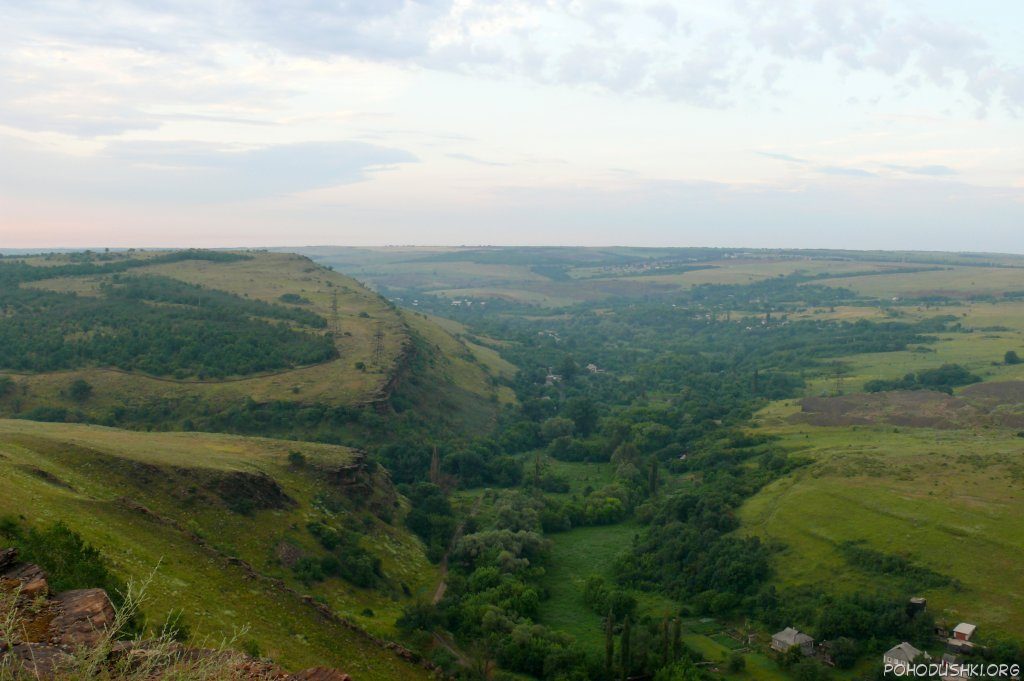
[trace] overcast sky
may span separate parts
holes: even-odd
[[[1024,251],[1024,4],[1018,0],[846,0],[564,1],[396,0],[52,2],[0,0],[0,247],[454,244],[710,245]]]

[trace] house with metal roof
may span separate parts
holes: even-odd
[[[921,651],[906,641],[886,651],[883,655],[883,664],[895,667],[906,667],[912,664],[916,660],[921,657],[927,660],[931,659],[928,653]]]
[[[788,627],[773,635],[771,645],[772,649],[782,653],[788,652],[794,648],[799,648],[804,655],[811,655],[814,647],[814,642],[813,638],[806,634],[799,632],[796,628]]]

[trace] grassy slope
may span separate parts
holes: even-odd
[[[249,579],[245,569],[226,560],[229,555],[243,559],[263,575],[284,579],[286,585],[305,592],[274,559],[274,546],[285,537],[310,550],[316,549],[304,528],[305,522],[325,515],[314,507],[314,496],[325,491],[325,484],[307,471],[291,471],[284,462],[288,452],[299,448],[313,465],[336,466],[351,461],[352,453],[344,448],[222,435],[128,432],[92,426],[0,421],[0,514],[24,513],[37,524],[62,520],[104,551],[119,574],[140,579],[155,571],[146,610],[158,622],[168,610],[181,608],[198,638],[231,636],[238,627],[249,626],[242,639],[254,639],[265,653],[291,668],[332,663],[364,679],[420,679],[428,675],[350,630],[322,619],[314,609],[268,579]],[[392,625],[404,600],[396,585],[403,582],[423,594],[437,577],[418,540],[403,531],[359,512],[368,522],[365,546],[383,558],[390,585],[380,592],[353,588],[340,580],[330,580],[314,588],[340,614],[351,616],[380,636],[393,637]],[[298,504],[292,509],[256,511],[251,518],[233,513],[206,497],[190,504],[190,486],[202,488],[208,477],[227,471],[258,471],[271,475]],[[124,499],[136,500],[170,523],[131,509]],[[374,609],[375,617],[357,617],[364,608]],[[190,537],[192,531],[205,539],[207,548]]]
[[[276,400],[337,405],[361,405],[375,399],[398,368],[404,348],[412,344],[415,333],[451,358],[437,358],[452,369],[442,373],[428,370],[422,378],[437,393],[451,393],[455,420],[476,424],[493,416],[494,407],[487,401],[495,391],[487,379],[488,365],[494,365],[494,359],[462,361],[486,353],[486,348],[471,353],[466,344],[427,320],[401,312],[353,279],[328,270],[299,255],[284,253],[250,253],[253,259],[234,262],[185,261],[133,269],[132,274],[158,274],[268,302],[279,302],[280,295],[293,292],[312,302],[308,308],[324,317],[333,328],[340,358],[317,366],[234,379],[206,381],[166,379],[102,368],[95,368],[30,375],[9,374],[22,385],[18,400],[21,412],[40,406],[64,406],[100,418],[121,404],[149,404],[172,403],[196,398],[213,405],[233,404],[249,398],[257,402]],[[35,286],[87,295],[96,294],[102,277],[68,277],[34,282]],[[84,377],[95,389],[86,405],[77,404],[62,394],[76,377]],[[377,332],[382,334],[382,351],[378,359],[375,352]],[[38,265],[58,264],[41,259],[28,259]],[[511,400],[507,390],[501,391],[502,402]],[[338,311],[336,319],[332,309],[336,298]],[[366,369],[356,369],[357,362],[365,365]]]
[[[760,431],[779,434],[782,445],[814,461],[795,475],[772,484],[742,507],[744,531],[783,541],[788,548],[776,558],[777,582],[789,586],[812,584],[833,589],[914,588],[889,577],[867,574],[845,563],[834,546],[839,540],[864,540],[875,550],[901,555],[964,583],[963,591],[944,588],[925,593],[940,619],[976,621],[986,629],[1024,635],[1024,548],[1019,541],[1023,533],[1024,442],[1013,429],[977,426],[954,430],[884,426],[818,427],[788,420],[800,408],[794,401],[774,403],[760,414]],[[1011,302],[985,303],[946,307],[899,308],[909,319],[954,314],[972,332],[939,334],[926,352],[906,351],[857,355],[841,359],[848,369],[843,388],[846,393],[859,391],[865,380],[895,377],[952,362],[962,364],[989,381],[1024,380],[1024,366],[1001,365],[1004,351],[1024,348],[1024,304]],[[947,276],[934,284],[951,291],[964,284],[959,270],[926,274]],[[835,379],[826,377],[811,382],[807,394],[832,394]],[[1009,270],[985,270],[1001,283]]]

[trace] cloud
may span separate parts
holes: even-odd
[[[863,169],[850,167],[827,166],[818,168],[818,172],[829,175],[856,177],[877,177],[876,173],[871,172]]]
[[[607,0],[585,2],[410,0],[204,2],[157,0],[115,0],[99,5],[42,0],[30,3],[0,3],[0,122],[22,130],[51,131],[87,137],[157,129],[167,122],[170,108],[183,106],[234,109],[206,114],[237,117],[240,106],[264,110],[292,95],[287,78],[268,78],[282,59],[292,58],[327,63],[343,58],[501,79],[524,78],[540,83],[679,101],[706,108],[723,108],[762,97],[780,101],[786,96],[777,88],[796,67],[812,64],[834,78],[843,71],[881,74],[888,79],[885,94],[897,85],[909,91],[931,84],[964,95],[983,112],[998,104],[1018,112],[1024,109],[1024,67],[1017,57],[999,57],[986,34],[906,5],[865,0],[735,0],[710,12],[691,2],[624,3]],[[858,100],[870,103],[873,94],[865,93]]]
[[[909,174],[930,176],[937,177],[958,175],[958,171],[946,165],[932,165],[912,166],[889,164],[884,165],[889,169]]]
[[[805,164],[809,162],[805,159],[793,156],[783,153],[758,151],[757,154],[768,158],[792,163]]]
[[[317,189],[361,182],[371,174],[418,160],[410,152],[355,141],[285,144],[256,148],[241,148],[189,142],[117,142],[108,145],[96,156],[78,157],[53,152],[37,146],[6,139],[0,149],[13,164],[3,164],[0,174],[4,187],[16,192],[40,192],[65,199],[111,200],[128,204],[137,202],[206,203],[241,201],[294,194]]]
[[[463,153],[448,153],[446,156],[453,159],[460,160],[480,165],[491,166],[508,166],[508,163],[490,161],[478,158],[478,157]]]

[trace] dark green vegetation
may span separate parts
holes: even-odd
[[[62,522],[40,528],[29,526],[14,516],[0,517],[0,541],[5,546],[12,546],[18,549],[21,560],[39,565],[46,571],[49,586],[54,593],[75,589],[104,588],[117,606],[122,602],[125,589],[123,581],[111,573],[106,561],[100,552]]]
[[[101,296],[81,296],[22,287],[0,288],[0,304],[6,312],[0,323],[0,367],[13,370],[39,372],[95,366],[109,366],[161,376],[212,378],[241,375],[326,361],[338,355],[330,337],[282,324],[287,322],[321,330],[326,321],[312,313],[255,301],[158,276],[117,278],[101,287]]]
[[[948,364],[935,369],[926,370],[915,374],[910,372],[901,379],[889,380],[880,379],[867,382],[863,388],[868,392],[877,392],[893,390],[918,390],[922,389],[935,390],[951,394],[954,388],[982,381],[981,377],[971,373],[962,366],[954,364]]]

